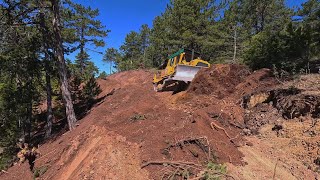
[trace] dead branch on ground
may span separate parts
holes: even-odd
[[[9,174],[7,171],[3,170],[0,171],[7,174]]]
[[[140,167],[143,168],[150,165],[162,165],[169,168],[168,170],[167,168],[162,177],[161,179],[173,179],[177,176],[181,176],[181,177],[189,179],[189,175],[188,173],[191,172],[193,172],[189,170],[193,169],[199,171],[200,171],[204,168],[201,165],[193,163],[194,162],[175,161],[152,161],[145,163]],[[171,171],[169,170],[171,168],[172,169]],[[187,172],[186,174],[183,173]]]
[[[218,129],[223,130],[223,131],[228,138],[231,139],[231,137],[230,136],[224,128],[218,125],[214,122],[211,122],[210,125],[212,129]]]
[[[218,176],[217,178],[222,176],[223,177],[228,178],[235,179],[233,176],[226,174],[218,172],[215,172],[217,173],[213,173]],[[198,180],[206,178],[205,177],[205,175],[201,175],[201,176],[190,179],[188,180]]]
[[[276,174],[276,170],[278,163],[279,160],[277,160],[276,164],[275,164],[273,176],[273,180],[275,180]]]
[[[141,168],[143,168],[150,165],[162,165],[166,164],[171,165],[177,165],[182,166],[189,165],[197,167],[201,167],[201,165],[193,163],[193,162],[176,161],[150,161],[148,162],[147,162],[143,164],[142,164]]]
[[[234,141],[233,140],[238,138],[239,135],[236,136],[232,138],[231,137],[224,128],[218,125],[214,122],[211,122],[210,125],[212,129],[216,129],[223,130],[224,134],[228,137],[230,142],[234,144]]]
[[[205,137],[199,137],[183,139],[177,141],[173,144],[171,144],[167,147],[162,150],[165,151],[169,153],[171,148],[175,147],[179,147],[182,148],[186,146],[184,145],[190,144],[194,144],[198,146],[207,156],[208,161],[209,160],[211,156],[211,151],[209,142],[207,137],[203,136]]]

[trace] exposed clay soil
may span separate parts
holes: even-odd
[[[281,93],[280,87],[291,89],[287,86],[279,84],[268,69],[262,69],[251,73],[245,66],[237,65],[215,65],[210,68],[201,70],[197,75],[188,90],[175,94],[168,92],[157,93],[153,91],[151,81],[153,74],[149,71],[139,70],[118,73],[98,81],[102,91],[98,98],[104,99],[94,106],[79,123],[77,129],[59,136],[44,144],[39,149],[42,155],[36,161],[36,168],[46,170],[39,179],[161,179],[170,169],[166,166],[152,164],[142,168],[142,164],[152,161],[185,162],[191,162],[205,167],[208,162],[213,160],[219,163],[228,163],[229,174],[238,179],[270,179],[274,177],[280,179],[307,179],[316,177],[317,166],[312,162],[318,155],[318,128],[317,123],[309,132],[303,132],[310,124],[304,122],[313,123],[319,110],[319,104],[315,102],[302,103],[306,98],[302,89],[295,93]],[[32,174],[28,169],[27,162],[20,166],[16,165],[0,175],[0,179],[32,179]],[[190,169],[190,177],[196,177],[200,170]],[[279,167],[277,172],[274,176],[275,163]],[[300,120],[310,117],[310,122]],[[274,129],[275,124],[282,128]],[[301,97],[299,103],[294,99]],[[317,94],[311,96],[317,99]],[[311,136],[310,132],[317,134]],[[246,137],[253,134],[257,136]]]

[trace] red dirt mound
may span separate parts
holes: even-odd
[[[278,85],[278,81],[272,76],[272,73],[270,69],[262,69],[255,71],[247,77],[244,80],[244,81],[240,83],[235,87],[235,91],[234,95],[235,97],[240,98],[247,94],[251,94],[253,92],[271,89],[272,88],[276,85]]]
[[[263,69],[255,71],[251,73],[249,69],[246,66],[234,64],[216,64],[218,65],[213,65],[209,68],[200,70],[192,82],[188,89],[188,93],[198,94],[202,94],[211,95],[219,99],[222,99],[232,94],[233,98],[240,98],[245,95],[258,91],[266,90],[271,88],[277,85],[278,83],[272,75],[271,69]]]
[[[188,90],[189,93],[202,94],[213,95],[220,99],[225,97],[234,92],[236,86],[244,80],[250,73],[249,69],[246,66],[233,64],[216,64],[218,65],[213,65],[209,68],[200,70],[192,82]]]
[[[97,97],[103,100],[95,105],[80,122],[79,127],[75,130],[59,137],[53,141],[40,146],[40,151],[43,155],[36,163],[36,168],[45,168],[46,172],[40,176],[44,179],[95,179],[103,177],[110,179],[159,179],[166,175],[171,176],[176,170],[176,165],[172,166],[148,164],[141,169],[141,165],[150,162],[184,162],[193,163],[201,166],[193,169],[188,167],[188,176],[194,177],[213,159],[221,163],[229,162],[236,165],[243,164],[242,158],[243,156],[238,147],[246,144],[241,135],[244,124],[244,109],[240,107],[238,101],[240,96],[273,85],[273,80],[269,78],[269,69],[251,73],[246,66],[231,64],[229,65],[214,65],[210,68],[201,70],[195,78],[186,92],[181,92],[174,95],[170,92],[157,93],[153,91],[151,81],[153,74],[149,71],[142,70],[122,72],[97,81],[103,92]],[[24,171],[20,171],[18,165],[8,169],[8,173],[1,175],[1,179],[12,179],[25,176],[27,180],[33,178]],[[259,81],[266,84],[260,86]]]
[[[221,121],[214,122],[215,115],[212,114],[212,109],[205,109],[209,106],[195,107],[188,109],[183,103],[173,104],[168,102],[181,94],[163,93],[154,93],[151,82],[152,72],[140,70],[119,73],[108,77],[104,80],[97,80],[103,92],[98,96],[104,99],[93,107],[81,121],[79,127],[75,130],[59,137],[52,142],[44,144],[39,149],[43,156],[36,161],[35,168],[45,168],[46,172],[40,176],[44,179],[83,179],[88,178],[94,179],[105,177],[112,179],[148,179],[148,173],[144,171],[149,170],[149,178],[159,179],[169,171],[168,166],[165,173],[163,165],[149,165],[142,169],[140,165],[152,161],[191,162],[206,168],[207,162],[213,158],[220,162],[230,162],[236,164],[242,164],[242,155],[236,147],[243,141],[239,135],[240,130]],[[27,177],[24,179],[33,179],[21,171],[18,166],[8,169],[8,173],[1,175],[1,179],[16,179],[13,177]],[[200,172],[199,167],[190,170],[190,175],[194,176]],[[212,108],[217,110],[216,115],[220,110],[220,101]],[[225,104],[226,108],[233,105]],[[227,116],[222,113],[222,117]],[[174,172],[176,168],[170,170]]]

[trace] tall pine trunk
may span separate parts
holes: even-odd
[[[48,43],[47,41],[48,33],[48,29],[45,23],[45,17],[43,5],[43,2],[41,2],[40,21],[40,27],[43,39],[43,45],[45,57],[44,62],[45,60],[45,74],[46,84],[47,104],[47,119],[45,129],[45,138],[49,138],[51,136],[52,128],[53,113],[52,106],[52,94],[51,77],[50,58],[48,49],[49,49]]]
[[[237,26],[234,26],[234,46],[233,59],[233,63],[236,63],[237,47]]]
[[[112,61],[110,59],[110,76],[112,73]]]
[[[54,40],[56,58],[57,57],[58,58],[57,62],[59,77],[62,95],[63,99],[66,109],[66,113],[69,129],[72,130],[75,128],[75,124],[77,120],[75,114],[72,102],[71,94],[69,90],[68,83],[66,65],[64,57],[64,52],[62,42],[60,25],[60,23],[59,0],[51,0],[52,4],[53,17],[52,21],[53,25],[53,34],[55,41]]]
[[[26,142],[28,142],[29,144],[31,137],[31,132],[32,124],[31,126],[32,118],[32,104],[33,100],[32,93],[33,95],[32,88],[32,81],[33,77],[28,77],[28,82],[27,80],[26,86],[27,94],[24,94],[27,96],[26,109],[26,115],[25,126],[24,135]]]
[[[52,106],[52,94],[51,81],[50,72],[49,68],[47,64],[49,64],[50,63],[46,62],[46,84],[47,102],[47,116],[46,127],[45,138],[49,138],[51,136],[52,128],[53,113]]]
[[[84,25],[83,23],[81,28],[80,43],[80,55],[79,59],[80,63],[80,74],[83,75],[84,70],[85,66],[84,61],[84,48],[85,44],[84,40],[85,42],[84,37]]]

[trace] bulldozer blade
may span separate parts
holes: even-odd
[[[172,78],[172,80],[182,81],[187,82],[191,82],[199,70],[204,67],[196,66],[181,65],[177,65],[176,69],[176,73],[175,74]]]

